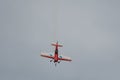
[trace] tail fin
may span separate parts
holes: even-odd
[[[58,44],[58,41],[55,45],[55,43],[50,44],[53,46],[63,47],[63,45]]]

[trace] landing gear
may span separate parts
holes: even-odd
[[[57,62],[60,63],[60,61]]]
[[[50,60],[51,63],[53,60]]]
[[[55,61],[55,66],[57,66],[57,63]]]

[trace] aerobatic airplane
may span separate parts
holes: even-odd
[[[55,46],[55,50],[54,54],[41,53],[40,57],[41,56],[46,58],[50,58],[51,59],[50,62],[54,62],[56,67],[57,63],[60,63],[62,61],[70,61],[68,62],[72,61],[71,58],[63,56],[64,55],[59,55],[58,52],[58,47],[64,47],[62,45],[58,44],[58,43],[57,41],[54,45],[54,43],[50,45]]]

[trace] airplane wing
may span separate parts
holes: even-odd
[[[67,56],[60,55],[58,58],[58,60],[68,61],[72,61],[73,60],[69,57],[65,57]]]
[[[40,57],[41,56],[47,58],[49,58],[54,59],[54,58],[53,54],[41,53]]]

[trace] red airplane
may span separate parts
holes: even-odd
[[[55,46],[55,51],[53,56],[53,54],[41,53],[40,57],[41,56],[46,58],[50,58],[51,59],[50,62],[54,61],[52,62],[54,62],[56,67],[57,63],[61,63],[59,62],[63,60],[64,61],[70,61],[68,62],[72,61],[71,58],[67,57],[66,57],[62,55],[59,56],[58,53],[58,47],[64,47],[62,45],[58,44],[58,41],[55,45],[54,43],[50,45]]]

